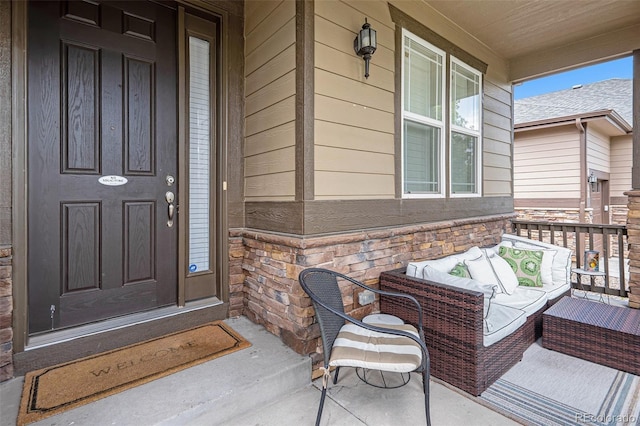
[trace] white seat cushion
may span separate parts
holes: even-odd
[[[526,322],[526,315],[524,311],[506,306],[496,304],[492,306],[489,315],[485,321],[486,325],[483,331],[483,345],[487,347],[499,341],[512,333],[520,327]]]
[[[422,351],[419,344],[409,338],[371,331],[354,324],[345,324],[340,330],[332,348],[329,365],[337,367],[341,366],[356,367],[401,373],[415,371],[422,363]],[[406,331],[418,337],[418,331],[412,325],[396,325],[370,324],[393,329]]]
[[[536,289],[519,286],[516,289],[513,294],[500,293],[495,296],[494,303],[522,310],[529,316],[535,313],[544,307],[546,304],[548,297],[546,292],[537,288]]]
[[[570,284],[569,283],[562,285],[553,285],[555,284],[548,285],[544,284],[542,288],[538,288],[538,290],[542,290],[546,292],[548,300],[556,299],[571,288]]]

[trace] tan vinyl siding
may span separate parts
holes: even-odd
[[[314,3],[315,11],[315,132],[315,199],[391,198],[395,196],[396,177],[394,169],[395,81],[395,25],[391,20],[387,1],[337,1],[319,0]],[[506,78],[507,72],[506,63],[458,28],[443,22],[432,8],[420,2],[392,1],[391,3],[454,43],[489,64],[489,70],[483,82],[484,98],[483,154],[483,196],[512,196],[511,166],[511,87]],[[353,52],[353,40],[364,22],[364,16],[377,31],[378,48],[372,58],[369,79],[364,78],[364,61]]]
[[[336,1],[315,1],[315,8],[315,167],[315,199],[338,199],[393,198],[395,193],[394,144],[394,27],[390,20],[388,8],[384,2],[359,3]],[[353,40],[364,21],[365,16],[377,31],[378,47],[371,62],[370,76],[367,81],[364,77],[364,61],[353,52]]]
[[[245,133],[244,163],[245,183],[244,193],[246,201],[280,201],[293,200],[295,195],[295,114],[296,76],[295,72],[296,6],[293,0],[282,1],[246,1],[245,6]]]
[[[580,134],[575,126],[571,125],[544,129],[515,133],[514,162],[514,198],[519,199],[561,198],[566,199],[580,198]]]
[[[510,86],[501,85],[493,82],[488,76],[484,81],[483,114],[483,196],[511,196],[511,130],[512,126],[511,113],[511,90]]]
[[[587,168],[596,170],[607,173],[610,171],[610,141],[608,136],[599,131],[588,126],[587,129]]]
[[[610,197],[623,197],[625,192],[632,188],[632,137],[632,135],[617,137],[611,139],[611,154],[610,191]]]

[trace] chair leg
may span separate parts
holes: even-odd
[[[425,402],[426,422],[427,426],[431,426],[430,411],[430,396],[429,383],[430,377],[429,370],[427,369],[422,373],[423,377],[423,387],[425,398]]]
[[[327,386],[323,386],[320,403],[318,410],[315,426],[320,426],[320,424],[323,408],[327,390]]]
[[[335,385],[337,382],[340,369],[340,368],[341,367],[337,366],[334,375],[333,384]]]

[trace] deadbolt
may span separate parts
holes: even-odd
[[[171,175],[167,175],[166,178],[166,182],[168,186],[172,186],[175,182],[175,178]]]

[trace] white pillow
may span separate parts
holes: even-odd
[[[456,256],[459,260],[461,262],[468,259],[476,259],[481,256],[483,255],[482,251],[479,247],[475,246],[464,252],[456,255]]]
[[[488,253],[488,259],[498,280],[503,292],[509,295],[513,294],[519,284],[517,276],[507,261],[495,253]]]
[[[557,250],[549,249],[543,249],[543,257],[540,268],[541,270],[541,277],[543,286],[549,286],[554,285],[553,278],[553,262],[555,257],[557,253]]]
[[[451,270],[460,261],[455,255],[451,255],[440,259],[433,260],[429,260],[418,262],[410,262],[407,267],[406,271],[406,275],[419,278],[424,278],[423,272],[425,267],[428,266],[432,267],[440,271],[447,272]]]
[[[466,259],[464,262],[468,269],[472,279],[479,281],[485,284],[496,285],[500,285],[499,281],[495,274],[491,265],[484,254],[476,259]]]

